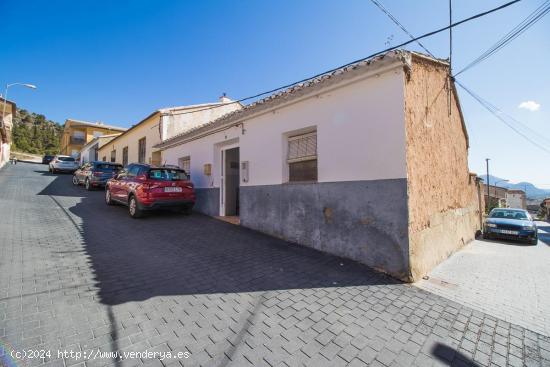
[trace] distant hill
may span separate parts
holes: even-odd
[[[490,185],[494,185],[498,181],[497,186],[506,188],[511,189],[517,189],[526,191],[526,195],[528,199],[542,199],[546,197],[550,197],[550,190],[538,188],[531,183],[527,182],[511,183],[502,181],[503,179],[495,176],[489,175]],[[486,175],[479,175],[484,181],[485,184],[487,181]]]
[[[13,121],[12,138],[12,150],[23,152],[43,155],[44,154],[54,154],[59,152],[59,143],[63,128],[59,123],[47,119],[44,115],[38,114],[22,109],[17,109],[16,115]]]

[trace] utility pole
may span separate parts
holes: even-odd
[[[451,103],[451,83],[453,78],[452,75],[452,27],[449,27],[449,65],[448,86],[448,113],[450,117],[452,108]],[[452,25],[452,0],[449,0],[449,26]]]
[[[488,211],[490,204],[490,188],[489,169],[489,158],[486,158],[486,166],[487,176],[486,174],[487,182],[487,201],[486,208]]]

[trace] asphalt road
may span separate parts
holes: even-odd
[[[102,191],[89,192],[71,185],[70,175],[50,175],[42,164],[21,164],[0,169],[0,356],[1,366],[138,366],[142,365],[177,366],[417,366],[546,366],[550,365],[550,338],[541,334],[455,301],[379,274],[364,266],[204,216],[164,213],[133,221],[122,206],[109,207],[104,204]],[[35,358],[23,357],[23,351],[48,351]],[[142,353],[127,356],[98,353]]]

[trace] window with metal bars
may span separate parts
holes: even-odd
[[[287,160],[289,171],[289,182],[312,181],[317,181],[318,176],[317,157],[317,132],[313,132],[309,133],[288,137],[288,153]]]
[[[122,153],[122,164],[125,168],[128,164],[128,148],[127,146],[123,148]]]
[[[138,162],[141,163],[145,163],[146,147],[146,138],[144,137],[138,141]]]

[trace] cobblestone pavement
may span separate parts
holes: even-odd
[[[440,365],[467,366],[550,366],[550,338],[410,285],[400,283],[370,270],[366,267],[200,215],[160,214],[136,221],[129,218],[124,207],[107,207],[102,201],[102,194],[71,186],[69,175],[50,176],[43,165],[21,163],[0,170],[0,343],[5,352],[0,364],[12,367],[19,365],[92,366],[108,365],[121,366],[153,365],[160,366],[364,366],[433,366]],[[76,355],[58,355],[63,351],[188,352],[181,359],[132,358],[106,358],[82,360]],[[51,350],[51,357],[17,359],[17,350]]]
[[[429,279],[421,281],[415,284],[424,289],[469,306],[475,309],[546,335],[550,337],[550,233],[550,224],[543,222],[536,222],[539,229],[539,241],[537,246],[514,242],[481,240],[473,242],[434,269],[429,275]]]

